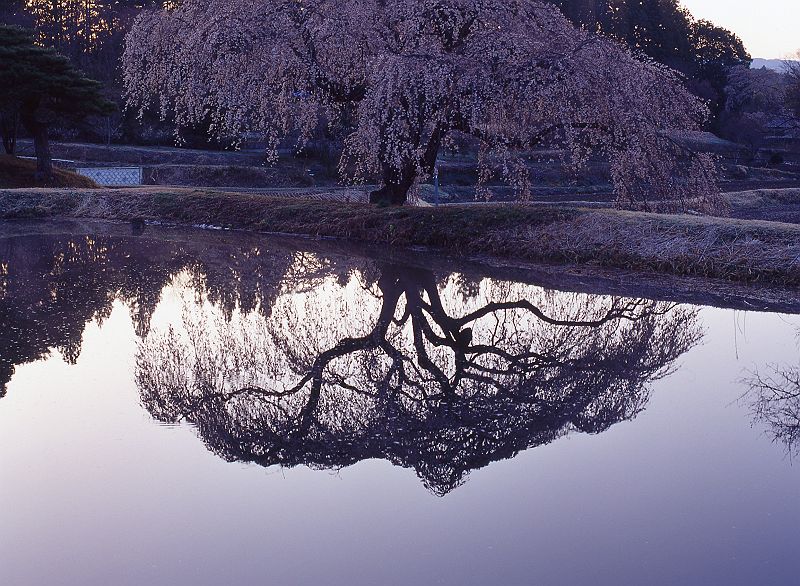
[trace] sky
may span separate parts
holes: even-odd
[[[734,32],[744,41],[746,47],[753,57],[771,59],[788,57],[800,50],[800,0],[682,0],[683,5],[698,19],[705,19]]]

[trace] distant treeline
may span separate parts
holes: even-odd
[[[559,7],[566,16],[577,25],[605,34],[629,45],[632,49],[679,71],[686,76],[688,85],[695,93],[708,100],[715,118],[723,110],[725,100],[724,95],[729,70],[738,65],[750,65],[751,58],[740,39],[733,33],[706,20],[695,20],[689,11],[680,5],[679,0],[547,0]]]
[[[0,21],[9,24],[16,24],[35,30],[40,41],[68,57],[89,75],[108,84],[115,84],[119,77],[118,66],[125,35],[133,19],[139,11],[146,7],[160,4],[159,0],[4,0],[5,6],[0,7]]]
[[[145,8],[163,5],[173,0],[88,0],[0,0],[0,23],[17,25],[34,30],[40,43],[54,48],[61,54],[66,56],[81,70],[93,79],[102,82],[106,97],[120,106],[116,115],[101,120],[93,119],[76,130],[63,131],[53,128],[55,138],[166,145],[174,143],[175,134],[171,124],[161,122],[155,113],[140,120],[124,112],[122,93],[123,89],[120,63],[125,37],[135,17]],[[195,131],[186,131],[185,141],[192,146],[209,147],[205,129],[200,128]]]

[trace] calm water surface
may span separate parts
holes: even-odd
[[[446,584],[451,585],[670,584],[797,584],[800,576],[800,467],[792,463],[800,437],[800,317],[648,300],[632,292],[614,296],[553,290],[436,262],[403,263],[322,246],[240,235],[179,232],[169,229],[6,223],[0,230],[0,580],[10,585],[163,584]]]

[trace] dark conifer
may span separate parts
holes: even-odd
[[[0,25],[0,111],[5,112],[7,117],[17,115],[23,126],[32,135],[37,161],[37,181],[48,182],[52,175],[52,167],[48,136],[50,127],[55,124],[74,124],[91,115],[109,115],[116,106],[103,97],[100,84],[88,78],[74,67],[67,58],[57,53],[54,49],[36,45],[32,33],[19,27]]]

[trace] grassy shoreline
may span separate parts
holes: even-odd
[[[788,286],[800,285],[800,225],[764,221],[677,215],[663,215],[569,206],[478,205],[385,209],[359,204],[269,197],[250,193],[202,189],[141,188],[133,189],[32,189],[0,190],[0,218],[80,218],[136,222],[151,221],[187,225],[208,225],[250,231],[336,238],[397,247],[426,246],[467,257],[487,256],[531,262],[580,264]]]

